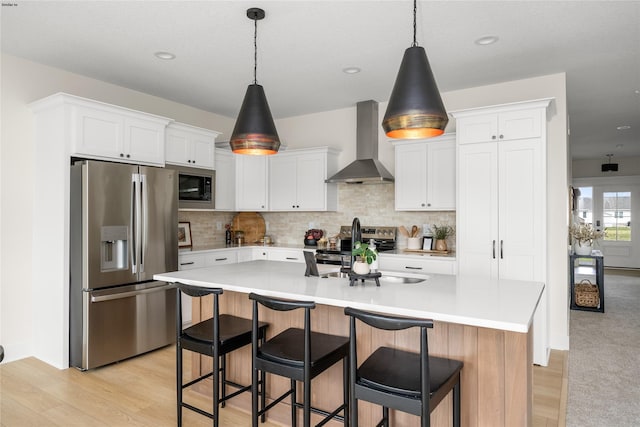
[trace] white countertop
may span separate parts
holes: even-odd
[[[528,331],[536,308],[544,287],[543,283],[507,280],[495,280],[431,274],[426,281],[415,284],[394,284],[382,283],[378,288],[372,280],[350,287],[348,279],[309,277],[304,276],[306,264],[259,260],[155,275],[153,279],[168,282],[177,282],[206,287],[219,287],[225,290],[246,293],[253,292],[275,297],[303,300],[312,300],[319,304],[342,307],[347,306],[384,313],[432,319],[438,321],[524,333]]]

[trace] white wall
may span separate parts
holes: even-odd
[[[5,360],[9,361],[32,355],[58,367],[65,367],[59,355],[66,352],[66,344],[60,340],[66,336],[65,314],[61,312],[66,296],[57,294],[53,299],[34,293],[34,289],[47,289],[46,280],[38,279],[38,286],[34,286],[34,277],[47,277],[48,271],[42,271],[43,259],[63,255],[53,253],[49,254],[33,247],[34,227],[47,227],[46,223],[34,221],[34,209],[40,209],[34,199],[35,189],[36,162],[33,141],[33,115],[28,106],[32,102],[57,92],[65,92],[167,117],[189,124],[222,132],[220,140],[228,139],[235,120],[174,102],[4,54],[1,58],[1,111],[0,188],[2,212],[0,219],[0,342],[5,348]],[[63,221],[52,222],[64,212],[53,212],[48,227],[63,227]],[[35,345],[34,337],[41,337],[38,341],[51,340],[54,345]],[[61,284],[51,283],[53,289]]]
[[[0,153],[1,169],[0,175],[2,214],[0,218],[1,254],[0,272],[1,314],[0,341],[5,347],[7,361],[33,355],[61,368],[66,364],[59,356],[64,350],[64,342],[54,351],[44,354],[35,351],[33,343],[34,331],[59,337],[65,335],[65,319],[48,317],[47,304],[58,304],[57,312],[63,295],[56,301],[42,301],[34,305],[34,273],[39,267],[39,260],[34,258],[32,227],[34,223],[34,183],[35,167],[33,140],[33,116],[27,104],[56,92],[65,92],[163,116],[194,125],[223,132],[219,140],[228,139],[234,120],[163,99],[7,55],[2,55],[2,124]],[[453,110],[549,97],[555,97],[556,110],[549,123],[548,170],[548,256],[551,347],[563,349],[568,348],[567,272],[566,229],[568,222],[566,116],[566,90],[564,73],[445,93],[441,96],[448,110]],[[342,149],[339,161],[342,166],[355,159],[355,105],[350,108],[280,120],[276,123],[281,139],[291,148],[326,145]],[[379,158],[391,172],[394,168],[393,148],[380,129]],[[380,117],[384,114],[386,103],[379,103]],[[37,305],[46,312],[33,312]]]
[[[598,159],[585,159],[573,160],[572,165],[572,178],[596,177],[629,176],[640,175],[640,157],[623,157],[617,158],[613,157],[611,162],[619,164],[619,168],[617,172],[601,172],[601,165],[604,163],[608,163],[608,158]]]

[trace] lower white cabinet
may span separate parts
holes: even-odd
[[[454,258],[446,259],[442,258],[438,259],[431,257],[417,255],[415,256],[400,256],[379,254],[379,264],[380,270],[398,271],[422,274],[445,274],[452,275],[456,273],[456,261]]]
[[[294,262],[303,263],[305,262],[303,253],[302,249],[275,248],[268,248],[266,251],[268,260],[277,261]]]
[[[207,267],[212,266],[218,265],[233,264],[238,263],[238,249],[225,249],[223,250],[218,250],[212,251],[206,254],[205,264]]]

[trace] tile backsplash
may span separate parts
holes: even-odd
[[[275,243],[282,245],[291,244],[302,245],[305,231],[310,228],[324,229],[326,235],[331,236],[337,234],[341,225],[350,225],[354,217],[358,217],[363,226],[398,226],[403,225],[409,229],[413,224],[421,228],[423,224],[451,225],[455,227],[455,212],[447,211],[420,212],[394,211],[394,185],[386,184],[366,185],[338,184],[338,212],[261,212],[267,225],[266,233],[272,237]],[[192,239],[194,247],[214,245],[224,245],[225,233],[224,225],[232,222],[234,212],[215,212],[179,211],[179,220],[191,222]],[[455,250],[455,236],[448,239],[447,244],[450,250]],[[216,229],[221,223],[221,230]]]

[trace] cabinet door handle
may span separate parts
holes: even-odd
[[[501,240],[500,243],[500,258],[503,259],[503,240]]]
[[[492,135],[491,139],[494,140],[496,139],[496,135]]]
[[[418,270],[422,270],[422,267],[415,267],[409,266],[405,266],[405,269]]]
[[[286,257],[287,260],[298,260],[298,258],[296,257]]]
[[[495,259],[496,257],[496,253],[495,248],[496,250],[495,246],[496,242],[494,239],[492,242],[492,258]]]
[[[501,134],[499,137],[501,139],[505,138],[503,137],[505,136]]]
[[[223,261],[227,260],[227,257],[223,257],[225,258],[215,258],[216,263],[217,262],[219,261]]]
[[[181,266],[190,265],[192,265],[196,262],[191,261],[193,262],[188,262],[180,263]]]

